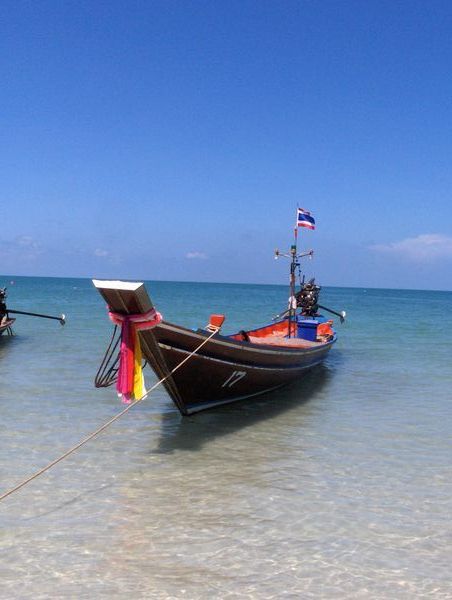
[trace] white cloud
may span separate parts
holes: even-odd
[[[407,259],[411,261],[420,263],[425,262],[431,262],[437,259],[448,258],[452,258],[452,237],[441,234],[422,234],[412,238],[407,238],[403,240],[386,244],[370,246],[370,249],[379,252]]]
[[[109,256],[109,252],[107,250],[99,248],[96,248],[94,252],[94,255],[97,257],[105,257]]]
[[[192,251],[194,252],[189,252],[186,254],[186,258],[189,259],[199,259],[204,260],[208,258],[206,254],[202,252],[196,251]]]
[[[35,249],[39,248],[39,244],[30,236],[23,235],[16,238],[15,243],[20,247]]]
[[[36,259],[45,252],[41,244],[29,236],[24,235],[16,237],[14,240],[0,240],[0,256],[2,260],[17,261],[32,261]]]

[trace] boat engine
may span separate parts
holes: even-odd
[[[7,297],[7,289],[6,287],[4,288],[0,288],[0,306],[5,306],[6,309],[6,306],[5,301]]]
[[[318,315],[318,303],[321,287],[315,284],[315,279],[313,278],[307,283],[303,284],[300,290],[296,295],[297,307],[301,309],[301,314],[304,316],[308,316],[313,317]]]
[[[7,294],[6,289],[8,288],[4,287],[6,288],[0,288],[0,324],[5,316],[7,315],[7,308],[5,300],[6,300]]]

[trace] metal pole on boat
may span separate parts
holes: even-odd
[[[293,331],[292,322],[296,323],[296,315],[297,303],[295,295],[295,285],[297,267],[300,267],[299,259],[308,256],[312,258],[313,250],[309,250],[298,254],[297,251],[298,227],[298,206],[297,209],[297,218],[294,230],[294,243],[291,245],[289,253],[281,253],[277,248],[275,251],[275,260],[282,256],[291,259],[290,278],[290,290],[289,305],[287,310],[273,318],[273,320],[288,315],[288,337],[291,337]]]
[[[297,246],[298,228],[296,223],[294,230],[294,242],[292,246],[290,251],[292,259],[291,263],[290,280],[290,299],[288,326],[288,337],[291,338],[292,321],[294,320],[296,312],[295,289],[295,275],[297,263]]]
[[[20,314],[30,316],[45,318],[59,321],[61,325],[64,325],[66,320],[65,315],[63,314],[59,316],[53,316],[37,313],[21,311],[17,310],[7,309],[8,314],[9,313],[16,314]]]
[[[343,323],[345,321],[346,315],[346,311],[341,311],[340,313],[336,311],[324,306],[319,304],[318,307],[329,312],[339,317],[340,318],[340,322]]]

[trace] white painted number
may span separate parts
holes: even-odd
[[[223,383],[222,387],[226,387],[230,388],[234,385],[244,377],[246,376],[246,372],[242,371],[233,371],[233,372],[229,378]]]

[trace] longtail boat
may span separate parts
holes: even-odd
[[[16,320],[14,318],[10,318],[6,304],[7,292],[6,288],[0,288],[0,336],[4,333],[8,335],[13,335],[12,326]]]
[[[314,220],[306,210],[298,209],[295,241],[288,254],[275,253],[275,258],[285,256],[291,259],[289,308],[271,323],[257,328],[245,330],[229,335],[223,335],[220,331],[225,319],[224,315],[212,315],[206,327],[195,330],[164,321],[155,309],[143,282],[93,280],[94,285],[107,303],[115,327],[110,344],[95,379],[96,387],[105,387],[115,383],[118,391],[126,401],[138,400],[144,393],[141,369],[142,357],[146,360],[159,378],[182,415],[187,415],[203,410],[267,393],[301,379],[305,373],[323,361],[336,341],[337,336],[330,321],[318,313],[320,288],[313,279],[307,282],[301,277],[300,258],[312,255],[312,250],[297,254],[297,229],[300,224],[300,211],[304,218],[309,218],[310,228],[314,228]],[[297,271],[300,277],[300,290],[296,291],[295,282]],[[323,307],[344,320],[345,312],[339,313]]]
[[[54,316],[25,311],[15,310],[8,308],[6,304],[7,292],[7,287],[3,288],[0,288],[0,336],[4,333],[10,336],[14,335],[12,327],[16,319],[10,317],[10,314],[19,314],[24,315],[55,320],[59,321],[61,325],[64,325],[66,319],[64,314],[58,316]]]
[[[0,321],[0,335],[1,335],[6,332],[8,335],[12,335],[12,330],[11,328],[15,321],[15,319],[9,318],[8,319],[5,315]]]

